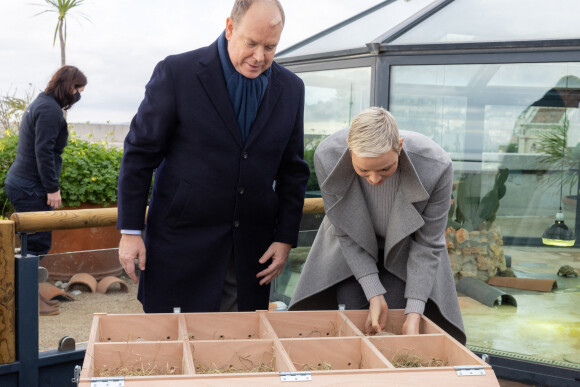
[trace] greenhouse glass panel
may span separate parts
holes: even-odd
[[[453,272],[456,280],[466,277],[474,277],[486,281],[498,272],[531,279],[552,279],[558,287],[545,292],[505,289],[517,299],[517,305],[496,305],[491,308],[464,296],[461,307],[470,348],[487,353],[493,353],[560,366],[580,368],[579,353],[580,312],[569,309],[564,312],[558,305],[577,305],[580,301],[576,278],[557,275],[563,265],[577,266],[578,248],[530,247],[520,241],[539,240],[547,227],[554,223],[556,213],[561,211],[568,227],[577,232],[577,200],[580,159],[580,63],[520,63],[516,64],[432,65],[392,66],[390,75],[389,108],[402,130],[413,130],[427,135],[443,147],[452,157],[455,176],[449,225],[455,229],[465,228],[469,233],[469,241],[448,245]],[[474,207],[495,193],[499,207],[492,216],[483,217],[483,207]],[[497,326],[499,320],[502,328],[486,333],[486,327]],[[465,206],[461,214],[455,210],[460,204]],[[503,172],[506,180],[497,185]]]
[[[313,163],[315,149],[322,139],[339,130],[349,127],[352,119],[362,111],[370,106],[371,68],[367,67],[352,68],[296,73],[305,83],[305,110],[304,114],[305,146],[304,157],[310,167],[311,174],[308,183],[306,197],[321,197]],[[323,214],[304,214],[301,222],[298,246],[291,250],[287,264],[283,272],[274,283],[274,290],[277,295],[289,299],[293,293],[299,276],[313,240],[323,218]]]
[[[580,39],[580,30],[578,26],[578,16],[580,12],[580,1],[574,0],[484,0],[456,0],[451,3],[401,36],[388,43],[390,45],[404,45],[446,43],[491,42],[567,39]]]
[[[307,72],[297,74],[303,81],[305,85],[305,97],[304,130],[306,136],[326,136],[349,126],[352,119],[361,111],[370,106],[371,67],[353,68]]]
[[[319,38],[300,47],[299,43],[295,49],[291,47],[286,51],[282,52],[278,57],[283,58],[289,56],[299,56],[340,51],[347,50],[365,48],[367,43],[371,42],[389,30],[421,10],[436,0],[415,0],[411,1],[401,0],[394,0],[376,11],[363,16],[341,27],[334,30],[331,28]]]

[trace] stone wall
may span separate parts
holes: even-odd
[[[93,142],[106,141],[110,144],[122,148],[125,137],[129,130],[129,124],[105,124],[83,123],[71,123],[71,130],[74,131],[79,138]]]
[[[451,227],[447,228],[445,233],[447,246],[452,270],[456,282],[464,277],[475,277],[485,282],[489,281],[489,278],[498,274],[498,272],[506,270],[506,264],[505,257],[502,246],[503,244],[500,226],[494,225],[488,230],[470,232],[463,228],[456,230]]]

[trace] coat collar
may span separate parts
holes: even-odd
[[[240,128],[237,122],[229,96],[219,56],[218,55],[217,41],[208,47],[210,53],[199,61],[203,68],[197,75],[206,93],[223,121],[225,126],[233,137],[240,148],[244,148],[244,144],[242,140]],[[283,87],[280,83],[277,76],[279,70],[273,62],[269,83],[259,108],[256,119],[251,129],[245,145],[248,146],[259,134],[263,130],[274,107],[281,95]]]
[[[370,215],[366,206],[364,196],[353,168],[350,154],[348,147],[344,152],[331,172],[321,186],[325,202],[326,214],[333,224],[337,226],[376,259],[379,246],[378,247]],[[401,175],[401,181],[393,203],[388,221],[384,248],[386,256],[395,244],[414,232],[424,224],[424,220],[413,204],[428,199],[429,195],[424,188],[403,144],[403,149],[399,158],[399,171]]]

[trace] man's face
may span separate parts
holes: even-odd
[[[256,1],[247,11],[236,26],[231,18],[227,18],[226,31],[226,37],[228,40],[228,51],[230,59],[235,69],[247,78],[253,79],[257,77],[271,66],[283,27],[281,14],[275,3],[267,2]]]

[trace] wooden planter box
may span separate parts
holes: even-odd
[[[344,311],[209,313],[120,315],[95,314],[78,386],[106,385],[122,380],[124,386],[155,386],[159,385],[184,386],[196,385],[211,386],[291,386],[300,381],[309,381],[298,386],[323,386],[339,384],[345,386],[423,385],[470,386],[499,386],[492,368],[426,318],[422,318],[419,335],[400,335],[404,318],[403,310],[389,310],[387,329],[393,336],[367,336],[362,333],[367,311]],[[405,365],[398,360],[403,355],[426,361],[437,359],[437,365]]]

